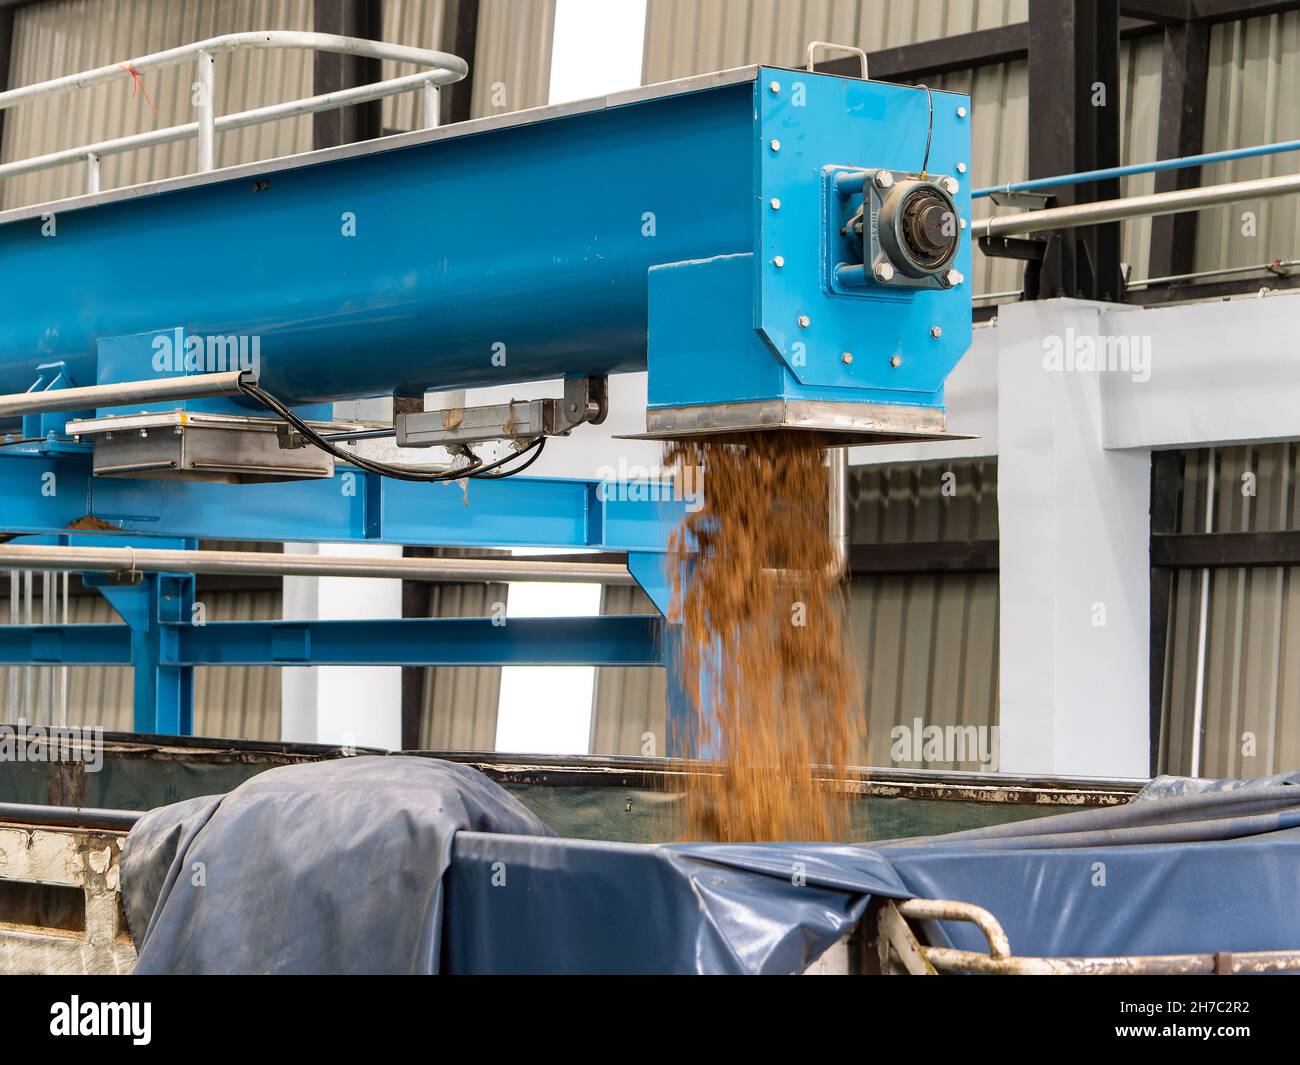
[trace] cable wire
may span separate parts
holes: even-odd
[[[532,455],[521,465],[509,471],[493,473],[489,472],[477,472],[472,475],[473,479],[502,479],[521,473],[528,468],[542,455],[546,442],[546,437],[538,437],[526,448],[510,458],[517,457],[531,451]]]
[[[310,426],[282,402],[251,381],[240,381],[241,392],[276,414],[295,429],[309,442],[337,458],[359,468],[379,475],[401,480],[424,483],[435,483],[480,478],[516,459],[522,451],[485,465],[475,455],[473,465],[457,470],[432,469],[427,467],[401,466],[377,461],[347,451],[334,444]],[[533,439],[525,450],[534,450],[535,454],[523,466],[504,474],[496,474],[483,479],[494,479],[515,474],[531,465],[540,454],[546,438],[538,437]]]
[[[932,90],[928,85],[919,86],[926,91],[929,110],[926,145],[921,174],[922,180],[926,179],[928,171],[928,163],[931,149],[933,126],[933,118],[934,112]]]

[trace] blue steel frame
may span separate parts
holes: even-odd
[[[661,611],[668,605],[663,553],[669,530],[680,521],[682,505],[590,480],[521,477],[461,484],[416,484],[346,468],[328,479],[257,485],[93,478],[88,448],[60,447],[0,451],[0,497],[5,503],[3,527],[33,541],[194,549],[199,539],[393,543],[414,546],[497,547],[507,541],[514,546],[572,547],[627,552],[629,567]],[[135,675],[134,730],[187,736],[193,732],[193,666],[200,665],[559,665],[664,666],[671,641],[662,615],[547,619],[452,618],[336,621],[193,622],[194,576],[185,574],[140,574],[130,583],[96,573],[82,578],[102,593],[127,624],[0,626],[0,665],[132,666]],[[68,531],[92,518],[95,532]]]

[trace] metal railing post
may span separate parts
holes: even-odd
[[[86,172],[88,194],[94,194],[99,192],[101,188],[101,155],[91,152],[86,155],[87,174]]]
[[[200,51],[198,57],[198,101],[199,113],[198,136],[198,165],[200,171],[205,172],[215,169],[215,56],[209,51]]]
[[[424,81],[422,92],[422,127],[426,129],[438,128],[440,121],[440,93],[438,85],[431,81]]]

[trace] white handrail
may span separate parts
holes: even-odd
[[[193,57],[198,59],[198,121],[84,145],[0,165],[0,179],[85,160],[89,192],[99,192],[101,158],[107,155],[198,137],[200,171],[215,169],[215,133],[223,131],[374,100],[414,90],[421,91],[424,129],[438,126],[439,86],[461,80],[469,73],[466,61],[448,53],[345,36],[303,31],[253,31],[222,35],[72,75],[0,92],[0,111],[37,99],[77,90],[126,76],[134,81],[142,72],[173,66]],[[428,69],[418,73],[224,116],[215,114],[215,56],[236,50],[268,48],[307,49],[417,65]]]

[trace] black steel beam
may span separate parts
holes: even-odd
[[[1300,529],[1266,532],[1153,534],[1151,540],[1151,564],[1156,567],[1177,569],[1300,566]]]
[[[1119,165],[1119,20],[1117,0],[1030,0],[1029,89],[1029,178],[1037,178]],[[1109,301],[1121,299],[1119,223],[1109,223],[1050,233],[1040,273],[1040,297],[1064,296]],[[1056,194],[1061,206],[1119,197],[1118,179],[1061,187]]]
[[[382,134],[381,100],[313,114],[313,148],[320,149],[376,138]],[[382,10],[380,0],[314,0],[314,29],[319,32],[377,40],[382,39]],[[313,93],[320,94],[379,81],[381,65],[378,60],[353,56],[319,52],[314,54]]]
[[[1212,23],[1217,23],[1272,15],[1300,9],[1300,0],[1192,0],[1194,18]]]
[[[1209,52],[1210,25],[1204,22],[1185,22],[1165,27],[1163,39],[1161,88],[1158,122],[1156,158],[1163,159],[1199,154],[1203,151]],[[1187,213],[1162,216],[1152,219],[1148,276],[1157,277],[1188,273],[1194,271],[1198,213]],[[1201,171],[1198,167],[1159,172],[1155,176],[1155,191],[1159,193],[1195,187],[1201,183]]]
[[[1149,577],[1149,711],[1150,771],[1153,776],[1158,772],[1163,735],[1163,713],[1169,622],[1172,601],[1174,573],[1171,569],[1156,566],[1152,560]],[[1151,471],[1150,528],[1153,536],[1172,534],[1176,526],[1185,457],[1181,451],[1161,451],[1152,453]]]
[[[849,550],[849,568],[852,576],[867,576],[992,573],[997,572],[999,563],[999,545],[997,540],[975,540],[971,541],[944,541],[853,544]]]
[[[1023,59],[1028,54],[1028,23],[1018,23],[885,49],[869,53],[868,68],[870,77],[881,80],[900,80],[940,74]],[[826,65],[836,67],[838,73],[857,73],[857,59],[836,59]]]
[[[1183,23],[1194,17],[1193,0],[1120,0],[1121,14],[1168,25]]]
[[[401,671],[401,743],[404,750],[418,749],[422,725],[426,671],[430,667],[422,666],[402,666]],[[404,580],[401,586],[401,617],[406,618],[426,618],[431,616],[432,584],[427,582]],[[418,549],[407,547],[403,549],[403,557],[430,557],[434,552],[420,553]]]
[[[1029,23],[1022,22],[884,49],[868,53],[869,75],[876,80],[905,81],[1027,59],[1029,50]],[[1120,36],[1124,40],[1158,33],[1162,27],[1156,22],[1125,17],[1120,19]],[[818,71],[855,77],[859,70],[858,58],[837,57],[816,64]]]
[[[481,0],[447,0],[444,6],[444,17],[441,49],[463,58],[469,65],[469,73],[465,79],[441,90],[441,124],[448,124],[470,119],[475,73],[475,59]]]

